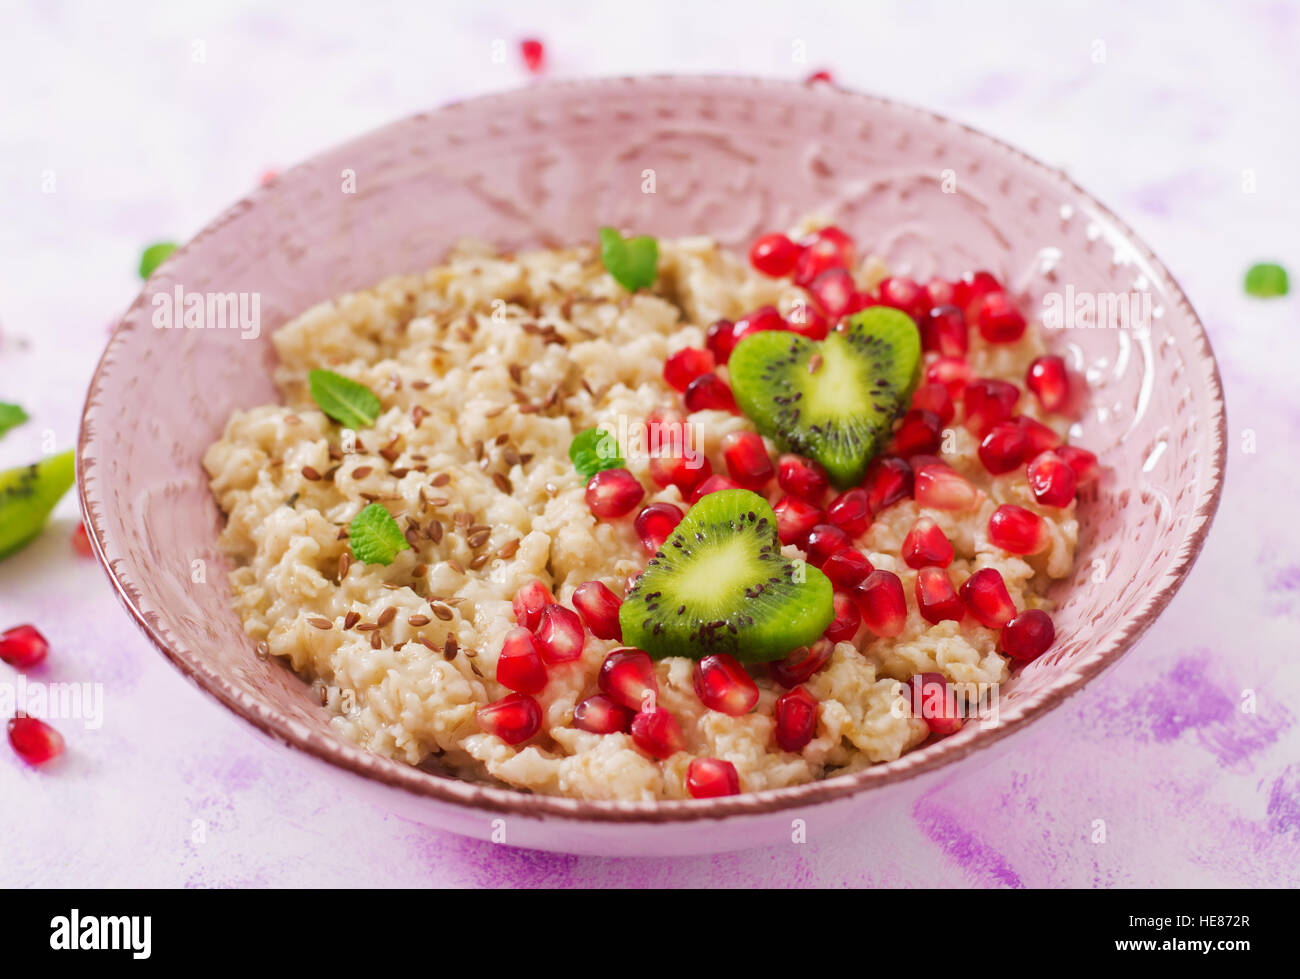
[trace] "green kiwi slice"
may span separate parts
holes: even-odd
[[[709,493],[693,506],[651,560],[628,593],[619,611],[624,643],[642,649],[656,659],[677,655],[697,659],[712,653],[728,653],[748,662],[781,659],[793,650],[818,640],[834,617],[831,581],[817,568],[782,557],[774,512],[762,497],[745,489]]]
[[[789,450],[813,458],[825,467],[832,481],[840,488],[860,483],[868,465],[889,438],[894,420],[904,412],[919,378],[921,355],[919,332],[914,320],[898,310],[877,305],[851,317],[846,327],[817,342],[795,333],[771,331],[750,334],[735,347],[728,364],[731,387],[739,407],[762,433]]]

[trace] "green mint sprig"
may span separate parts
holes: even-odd
[[[314,369],[309,372],[308,379],[311,396],[321,410],[328,416],[346,427],[355,429],[369,426],[374,424],[382,410],[380,399],[368,388],[357,382],[331,371],[323,369]]]
[[[354,558],[367,564],[390,565],[399,552],[411,547],[395,520],[385,507],[378,503],[370,503],[353,518],[349,528],[349,543]]]
[[[593,427],[580,432],[573,438],[569,450],[569,456],[575,468],[584,480],[588,480],[597,472],[624,466],[617,441],[614,435],[604,429]]]
[[[613,227],[601,227],[599,231],[601,258],[605,268],[620,285],[630,293],[648,287],[654,283],[657,274],[658,244],[655,238],[648,236],[625,238]]]

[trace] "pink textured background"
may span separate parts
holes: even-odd
[[[603,860],[532,853],[461,840],[385,814],[310,779],[308,771],[185,684],[132,627],[97,567],[74,556],[66,539],[77,518],[70,497],[43,541],[0,566],[0,626],[37,621],[56,648],[38,679],[103,683],[105,726],[93,732],[62,722],[70,751],[56,767],[37,773],[0,748],[0,819],[16,829],[0,847],[0,884],[550,885],[1300,885],[1300,729],[1294,639],[1300,592],[1299,537],[1267,508],[1295,500],[1300,412],[1292,395],[1297,299],[1257,302],[1241,295],[1240,276],[1252,261],[1271,257],[1299,271],[1293,179],[1300,9],[1293,5],[1096,4],[1064,13],[1025,4],[963,4],[750,4],[664,4],[638,15],[617,4],[447,5],[441,11],[317,4],[274,15],[234,2],[209,13],[156,4],[129,11],[44,3],[6,15],[0,50],[6,218],[0,229],[0,399],[24,404],[34,419],[0,441],[0,466],[36,458],[47,431],[61,448],[73,444],[83,392],[110,323],[139,287],[132,271],[143,243],[189,236],[273,166],[285,165],[391,118],[454,98],[526,83],[514,42],[530,33],[546,39],[552,76],[683,70],[798,77],[825,66],[844,84],[923,104],[985,129],[1064,169],[1132,224],[1180,279],[1203,318],[1219,357],[1229,402],[1229,477],[1216,526],[1198,566],[1161,621],[1115,669],[988,765],[959,769],[916,803],[879,822],[798,845],[692,860]],[[1256,691],[1258,713],[1240,711],[1243,690]],[[1095,820],[1105,820],[1106,843],[1092,843]],[[504,41],[505,63],[491,60],[495,39]]]

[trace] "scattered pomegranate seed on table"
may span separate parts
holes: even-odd
[[[692,760],[688,767],[686,779],[686,788],[691,797],[698,799],[723,797],[738,794],[740,790],[738,774],[734,764],[728,761],[710,757],[699,757]]]
[[[776,743],[782,750],[796,753],[802,751],[812,738],[815,732],[819,705],[815,698],[802,686],[797,686],[780,697],[776,702],[774,710],[775,727],[774,736]]]
[[[614,519],[627,515],[642,499],[645,492],[638,480],[625,467],[599,471],[592,476],[586,486],[586,501],[591,512],[600,519]]]
[[[78,555],[84,557],[93,557],[93,550],[85,523],[81,521],[71,536],[71,544]]]
[[[830,84],[834,84],[832,73],[828,70],[823,69],[812,73],[807,76],[805,83],[811,85],[819,83]]]
[[[793,651],[785,659],[769,664],[769,673],[779,684],[788,689],[799,685],[826,666],[833,654],[835,644],[831,639],[821,638],[808,647],[801,647]]]
[[[1048,531],[1042,519],[1031,511],[1013,504],[1003,504],[996,509],[989,519],[988,530],[990,542],[1008,552],[1019,555],[1031,555],[1043,550],[1049,543]]]
[[[479,726],[485,733],[494,734],[507,744],[516,745],[528,740],[540,730],[542,719],[542,712],[539,704],[531,695],[513,693],[497,701],[488,704],[478,710],[476,715]]]
[[[726,434],[720,442],[725,464],[730,478],[743,488],[758,491],[775,476],[775,470],[762,436],[750,431],[737,431]]]
[[[50,725],[39,719],[23,715],[12,717],[8,722],[8,737],[13,750],[26,762],[33,765],[38,765],[48,762],[63,753],[65,746],[64,738]]]
[[[684,517],[681,509],[671,503],[659,502],[650,504],[643,508],[634,520],[634,529],[648,553],[652,555],[659,551],[668,537]]]
[[[877,636],[889,638],[901,634],[905,625],[907,612],[905,595],[900,578],[892,572],[878,569],[870,573],[865,580],[855,588],[853,593],[868,629]]]
[[[535,637],[523,626],[516,626],[507,633],[497,662],[496,678],[499,683],[516,692],[527,694],[537,694],[545,688],[548,678]]]
[[[686,748],[686,743],[678,722],[667,710],[661,707],[656,707],[649,710],[643,710],[634,717],[631,726],[631,734],[633,742],[639,748],[656,759],[663,760]]]
[[[617,703],[634,711],[639,711],[647,699],[657,697],[658,687],[653,662],[646,652],[632,648],[622,648],[610,652],[603,662],[598,678],[598,688]]]
[[[600,581],[588,581],[578,586],[573,595],[573,604],[581,616],[586,626],[596,638],[621,640],[622,634],[619,616],[622,600]]]
[[[25,669],[36,665],[46,659],[49,649],[49,643],[40,631],[30,624],[23,624],[11,628],[0,634],[0,659],[17,669]]]
[[[1004,626],[1000,639],[1000,646],[1007,655],[1018,661],[1025,662],[1031,661],[1042,655],[1051,646],[1055,639],[1054,625],[1047,613],[1037,609],[1029,609],[1019,614]]]
[[[619,704],[605,694],[596,694],[584,700],[574,707],[573,723],[576,728],[596,734],[626,733],[630,731],[632,721],[635,715],[633,711]]]
[[[735,658],[727,654],[710,654],[695,664],[693,676],[694,689],[701,702],[708,708],[732,716],[741,716],[753,709],[759,698],[759,691],[753,680]]]
[[[559,604],[550,604],[542,609],[538,626],[535,633],[538,647],[545,662],[551,665],[578,660],[581,656],[585,643],[583,626],[577,613]]]
[[[959,590],[960,595],[973,617],[983,626],[994,629],[1000,628],[1016,616],[1016,609],[1009,595],[1002,575],[995,568],[983,568],[974,572],[962,585]]]
[[[532,38],[520,41],[520,52],[525,66],[528,72],[535,75],[543,72],[545,65],[545,49],[542,41]]]

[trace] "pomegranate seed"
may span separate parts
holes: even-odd
[[[823,69],[809,74],[805,79],[805,84],[810,85],[818,83],[833,84],[833,77],[830,71]]]
[[[800,301],[795,304],[787,318],[787,322],[789,330],[816,341],[824,340],[829,332],[831,321],[811,302]]]
[[[758,332],[783,331],[787,329],[788,325],[777,309],[769,305],[757,309],[736,321],[733,330],[734,340],[737,344],[748,336]]]
[[[613,639],[621,641],[622,633],[619,616],[622,600],[601,582],[592,580],[582,584],[575,590],[572,601],[589,631],[598,639]]]
[[[852,597],[842,591],[835,591],[833,595],[834,618],[824,633],[824,637],[834,643],[851,641],[860,627],[862,619],[861,613]]]
[[[937,414],[925,410],[911,409],[903,416],[888,449],[892,454],[905,457],[920,453],[927,454],[937,452],[941,444],[943,423]]]
[[[535,630],[540,620],[541,610],[547,605],[552,604],[556,601],[548,588],[540,581],[534,580],[521,588],[515,595],[512,603],[515,617],[518,624],[530,630]]]
[[[689,498],[693,490],[712,475],[712,467],[708,458],[700,451],[691,459],[681,454],[673,455],[658,454],[651,457],[648,468],[651,478],[659,487],[674,485],[678,488],[684,498]]]
[[[801,251],[800,247],[787,236],[779,233],[771,233],[762,236],[755,241],[749,254],[751,264],[759,272],[770,277],[783,277],[791,274]]]
[[[598,471],[586,485],[586,500],[590,510],[598,519],[612,519],[627,515],[643,498],[645,491],[632,473],[623,467]]]
[[[1096,455],[1088,450],[1074,446],[1062,445],[1055,450],[1057,454],[1076,474],[1078,485],[1082,486],[1097,479],[1100,474],[1100,467]]]
[[[527,741],[539,731],[542,723],[542,711],[540,705],[532,696],[520,693],[512,693],[501,699],[478,709],[476,717],[481,730],[498,737],[507,744],[514,745]]]
[[[918,468],[915,478],[915,501],[922,506],[936,509],[956,511],[969,509],[975,506],[978,500],[978,491],[970,482],[943,463],[931,463]]]
[[[708,350],[687,347],[677,351],[669,357],[665,363],[663,374],[665,380],[671,387],[680,392],[684,392],[693,379],[715,370],[715,356]]]
[[[1042,655],[1052,644],[1055,639],[1054,626],[1049,615],[1044,611],[1037,609],[1030,609],[1022,612],[1004,626],[1001,634],[1000,643],[1001,649],[1010,657],[1022,662],[1031,661]]]
[[[710,325],[706,332],[706,346],[713,355],[717,365],[725,365],[729,359],[736,342],[734,325],[730,320],[720,319]]]
[[[808,501],[796,496],[785,495],[772,506],[777,520],[779,541],[783,544],[794,544],[802,548],[806,546],[809,533],[825,519],[825,512]]]
[[[928,304],[931,309],[942,306],[953,305],[956,291],[953,283],[938,277],[932,277],[924,287],[928,300]]]
[[[1025,508],[1012,504],[1003,504],[996,509],[989,519],[988,532],[990,542],[1008,552],[1019,555],[1032,555],[1042,550],[1050,543],[1046,526],[1040,517]]]
[[[740,788],[738,774],[734,764],[728,761],[710,757],[700,757],[692,760],[687,770],[686,788],[692,798],[701,799],[722,797],[739,794]]]
[[[939,673],[930,672],[913,676],[908,683],[913,715],[925,721],[931,733],[940,736],[951,735],[962,728],[963,722],[956,700],[946,679]]]
[[[808,291],[820,309],[831,319],[837,319],[848,313],[855,302],[856,286],[850,273],[845,268],[831,268],[819,274],[808,287]]]
[[[660,502],[650,504],[643,508],[634,520],[634,528],[648,553],[652,555],[659,551],[667,538],[680,522],[683,516],[681,509],[671,503]]]
[[[776,473],[762,437],[755,432],[745,431],[727,433],[720,442],[725,464],[730,477],[739,485],[749,490],[759,490],[769,482]]]
[[[633,719],[631,726],[632,741],[642,750],[656,759],[664,760],[676,753],[685,749],[685,739],[677,720],[664,708],[656,707],[650,710],[638,713]]]
[[[739,413],[730,387],[714,373],[706,373],[698,377],[689,384],[684,395],[684,403],[689,411],[718,410]]]
[[[851,537],[855,537],[865,532],[872,519],[870,494],[860,486],[845,491],[832,499],[827,508],[827,521],[838,527]]]
[[[634,716],[634,712],[618,704],[606,695],[596,694],[582,701],[574,707],[573,724],[578,729],[598,734],[625,733],[629,731]]]
[[[539,74],[544,70],[545,51],[543,43],[535,39],[526,39],[520,42],[520,50],[526,69],[533,74]]]
[[[785,453],[778,458],[777,477],[778,484],[783,491],[809,501],[817,501],[827,489],[828,479],[825,469],[817,462],[792,453]]]
[[[609,696],[616,702],[635,711],[640,711],[649,698],[657,698],[658,686],[652,660],[646,652],[632,648],[621,648],[613,651],[604,659],[598,678],[598,685],[601,691]]]
[[[695,692],[703,704],[710,709],[732,716],[740,716],[752,710],[760,697],[757,686],[739,662],[732,656],[724,653],[708,655],[695,664],[693,679]]]
[[[897,309],[919,322],[929,305],[929,298],[924,289],[912,279],[907,277],[888,277],[880,282],[878,289],[879,303]]]
[[[1057,355],[1044,355],[1038,357],[1030,364],[1026,379],[1026,385],[1030,391],[1034,393],[1043,409],[1050,412],[1060,412],[1069,401],[1070,389],[1068,373],[1064,360]]]
[[[915,587],[915,595],[919,612],[929,623],[936,624],[945,620],[961,621],[965,614],[965,606],[953,587],[945,569],[937,567],[923,567],[918,571]]]
[[[808,647],[801,647],[793,651],[783,660],[770,664],[769,669],[770,675],[785,688],[792,688],[804,682],[828,663],[834,651],[835,643],[827,638],[821,638]]]
[[[1061,443],[1061,438],[1050,426],[1024,415],[1016,415],[1010,421],[1025,431],[1029,444],[1029,457],[1047,450],[1057,448]]]
[[[891,456],[882,456],[873,461],[869,466],[864,477],[863,487],[867,490],[869,506],[872,515],[876,516],[895,503],[910,496],[913,489],[913,469],[906,460]]]
[[[1018,341],[1026,330],[1026,320],[1002,291],[988,294],[979,305],[976,320],[980,335],[989,343],[1008,343]]]
[[[536,640],[530,631],[521,626],[516,626],[507,633],[497,662],[496,678],[499,683],[514,691],[527,694],[537,694],[545,688],[548,678]],[[547,609],[556,608],[560,606],[548,606]]]
[[[818,713],[818,703],[804,687],[798,685],[777,699],[774,709],[775,728],[774,733],[776,743],[783,751],[800,752],[809,743],[815,732]]]
[[[86,557],[93,557],[93,551],[85,523],[81,522],[71,536],[71,541],[73,548],[79,556]]]
[[[841,529],[831,524],[822,523],[815,526],[809,534],[805,546],[809,561],[819,568],[832,553],[851,546],[850,537]]]
[[[1027,469],[1028,483],[1036,501],[1044,506],[1064,507],[1074,500],[1078,482],[1076,472],[1055,452],[1050,450],[1040,454],[1031,461]]]
[[[902,544],[901,555],[908,566],[915,569],[930,566],[945,568],[951,563],[955,555],[954,547],[937,523],[929,517],[921,516],[914,522]]]
[[[548,665],[574,661],[580,658],[585,644],[585,636],[581,620],[575,611],[554,603],[543,608],[536,634],[537,642],[544,660]]]
[[[911,406],[913,410],[918,410],[935,414],[938,418],[941,426],[949,424],[954,419],[955,411],[953,399],[944,385],[936,382],[927,382],[920,385],[914,393]]]
[[[959,593],[968,610],[981,625],[993,629],[1001,628],[1016,615],[1016,610],[1008,592],[1002,575],[995,568],[982,568],[973,573],[960,587]]]
[[[923,350],[936,352],[943,356],[954,357],[963,357],[967,354],[969,346],[969,329],[962,311],[958,307],[951,305],[943,305],[930,308],[921,319],[920,324]]]
[[[856,246],[852,238],[835,226],[826,226],[801,241],[802,250],[796,263],[794,278],[795,284],[806,287],[820,274],[830,268],[853,268],[857,265]]]
[[[905,595],[900,579],[893,572],[876,569],[854,590],[854,597],[857,602],[864,621],[871,632],[882,637],[897,637],[904,629],[907,613]]]
[[[49,643],[39,630],[31,624],[23,624],[11,628],[0,634],[0,659],[18,669],[25,669],[33,666],[45,659],[49,650]]]
[[[978,449],[978,455],[985,468],[992,474],[997,475],[1011,471],[1024,463],[1030,451],[1030,440],[1024,429],[1013,422],[1002,422],[993,426],[983,438]]]
[[[941,356],[928,363],[925,369],[925,378],[927,382],[941,383],[947,388],[951,397],[956,400],[962,396],[971,376],[970,364],[963,357],[951,356]]]
[[[52,727],[39,719],[22,715],[11,718],[8,722],[8,736],[12,747],[23,760],[34,765],[45,763],[62,754],[65,746],[63,737]]]
[[[692,505],[705,496],[718,491],[742,488],[728,477],[717,474],[708,477],[693,490],[689,501]]]
[[[1001,283],[988,271],[967,272],[955,285],[952,302],[961,309],[969,322],[973,322],[977,316],[979,306],[988,294],[1002,292]]]
[[[962,397],[965,413],[965,424],[968,429],[982,439],[993,426],[1010,418],[1020,395],[1019,389],[1013,384],[998,379],[981,378],[968,382]]]
[[[850,588],[858,584],[874,570],[868,558],[861,552],[853,548],[845,548],[831,554],[822,564],[821,569],[835,586]]]

